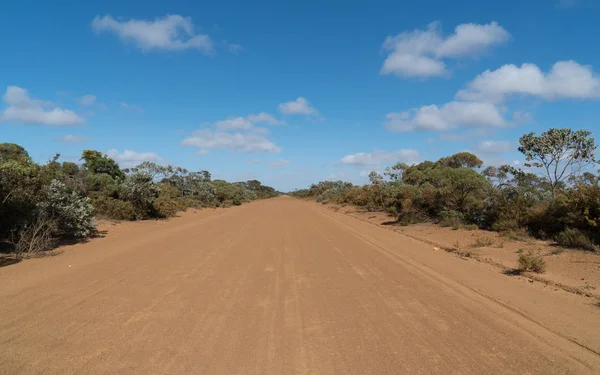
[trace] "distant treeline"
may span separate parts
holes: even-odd
[[[543,239],[552,239],[564,246],[596,251],[600,242],[600,179],[597,173],[596,146],[590,132],[582,130],[576,131],[569,129],[551,129],[537,136],[533,133],[521,136],[519,150],[525,158],[524,170],[505,165],[497,167],[489,166],[481,170],[483,163],[477,156],[467,152],[462,152],[433,162],[427,161],[412,165],[398,163],[386,169],[384,175],[374,172],[369,173],[370,185],[359,186],[341,181],[325,181],[314,184],[308,189],[300,190],[290,194],[297,197],[313,198],[322,203],[349,204],[375,211],[387,211],[395,216],[400,224],[423,222],[434,222],[457,228],[466,225],[503,232],[515,236],[528,234]]]
[[[3,143],[0,147],[0,242],[17,254],[32,253],[52,249],[60,239],[89,237],[95,233],[95,217],[125,220],[173,217],[179,211],[192,207],[225,207],[255,200],[278,196],[280,192],[255,180],[230,183],[223,180],[212,180],[208,171],[192,172],[180,167],[158,165],[151,162],[145,162],[132,169],[121,169],[115,161],[103,153],[92,150],[83,151],[80,165],[72,162],[59,162],[59,154],[43,166],[33,162],[26,150],[17,144]]]

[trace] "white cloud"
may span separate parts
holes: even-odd
[[[413,77],[422,78],[446,75],[447,71],[444,59],[456,59],[464,57],[469,57],[473,58],[478,56],[494,45],[505,42],[510,38],[510,34],[502,27],[495,22],[483,25],[470,23],[458,25],[455,29],[454,33],[446,37],[442,36],[439,22],[434,22],[428,26],[427,30],[415,30],[408,32],[404,32],[393,37],[388,36],[384,42],[383,49],[390,52],[381,69],[381,74],[393,74],[400,77]]]
[[[225,149],[240,152],[246,152],[251,153],[258,152],[279,153],[282,149],[263,136],[255,134],[231,133],[216,131],[212,131],[208,129],[195,131],[194,135],[183,140],[181,144],[185,146],[194,146],[203,149],[208,149],[212,150],[221,149]]]
[[[248,115],[248,120],[253,123],[266,123],[270,125],[280,125],[284,124],[284,122],[276,119],[270,114],[268,113],[262,112],[256,115],[252,114]]]
[[[102,17],[96,16],[92,22],[92,27],[94,31],[99,32],[107,31],[112,32],[119,36],[124,42],[131,42],[144,51],[159,50],[178,51],[192,49],[196,49],[201,51],[206,54],[212,54],[214,50],[213,42],[209,36],[205,34],[197,34],[194,30],[194,26],[190,18],[179,15],[168,15],[164,17],[157,18],[152,21],[131,19],[126,21],[115,20],[110,14]]]
[[[250,131],[255,134],[257,134],[266,135],[270,133],[270,132],[268,128],[258,127],[253,127]]]
[[[227,45],[230,52],[236,55],[237,55],[245,50],[244,49],[241,45],[237,44],[229,44]]]
[[[276,160],[268,163],[267,166],[273,168],[277,168],[289,165],[291,161],[287,160]]]
[[[494,105],[490,103],[478,102],[466,102],[454,101],[439,107],[435,105],[424,106],[410,112],[390,113],[386,115],[387,120],[386,125],[387,129],[393,131],[404,132],[416,130],[428,130],[443,131],[452,129],[462,125],[475,127],[480,126],[484,126],[499,127],[506,126],[506,122],[503,118],[498,108]]]
[[[584,66],[572,61],[560,61],[554,64],[549,73],[542,72],[540,68],[534,64],[526,63],[519,67],[512,64],[505,65],[494,71],[488,70],[479,75],[472,81],[467,84],[467,89],[458,92],[456,97],[467,100],[482,100],[494,102],[500,102],[508,98],[512,95],[526,95],[538,97],[547,100],[570,99],[581,99],[600,98],[600,77],[588,66]]]
[[[486,141],[482,141],[478,143],[475,147],[475,151],[483,153],[492,154],[498,154],[507,153],[513,151],[513,144],[509,141],[496,141],[488,140]]]
[[[247,161],[248,163],[252,163],[257,164],[255,163],[260,163],[263,161],[260,159],[255,158],[253,159],[248,159]]]
[[[252,114],[248,115],[247,118],[241,117],[234,117],[224,120],[218,121],[213,124],[217,130],[221,130],[225,131],[232,130],[250,130],[257,134],[268,134],[269,130],[265,128],[257,128],[252,125],[259,123],[266,123],[270,125],[279,125],[285,123],[276,119],[272,115],[262,112],[256,115]]]
[[[27,90],[16,86],[8,86],[3,99],[8,106],[0,116],[0,121],[10,121],[20,123],[55,125],[78,125],[84,123],[85,119],[72,111],[53,106],[51,102],[33,99],[31,99]]]
[[[401,149],[396,151],[388,152],[377,149],[369,153],[358,153],[345,156],[340,160],[341,164],[362,167],[377,167],[384,163],[395,163],[401,161],[408,163],[414,163],[420,160],[418,151],[410,149]]]
[[[144,112],[144,109],[141,107],[136,105],[130,104],[123,102],[120,103],[120,104],[122,108],[136,111],[140,112]]]
[[[218,121],[214,124],[217,130],[247,130],[252,128],[252,122],[242,117],[238,117],[232,118],[226,120]]]
[[[196,154],[199,155],[206,155],[210,153],[210,151],[202,149],[202,150],[197,151]]]
[[[88,106],[92,105],[96,103],[97,98],[95,95],[87,94],[89,95],[84,95],[84,96],[80,98],[80,104],[83,106]]]
[[[112,149],[106,152],[107,156],[111,158],[117,162],[122,168],[129,168],[134,167],[140,164],[145,161],[160,162],[166,160],[153,152],[144,152],[140,153],[126,149],[121,154],[117,149]]]
[[[320,114],[315,108],[310,106],[308,101],[303,97],[298,97],[295,101],[291,101],[279,104],[279,111],[284,114],[289,115],[296,115],[317,116]]]
[[[82,136],[68,135],[64,135],[66,136],[61,136],[56,138],[55,140],[59,142],[68,143],[78,143],[83,142],[88,140],[88,137]]]

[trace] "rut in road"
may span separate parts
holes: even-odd
[[[109,233],[109,237],[73,247],[58,257],[33,260],[0,269],[1,333],[0,372],[8,374],[122,373],[283,374],[328,374],[473,373],[586,374],[600,371],[600,337],[590,328],[600,326],[600,314],[579,297],[547,289],[493,272],[483,264],[465,261],[442,252],[433,252],[428,245],[307,202],[281,197],[229,209],[185,214],[171,221],[146,223]]]

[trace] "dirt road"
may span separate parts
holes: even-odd
[[[114,228],[105,238],[71,247],[57,257],[30,260],[0,269],[0,372],[7,374],[350,374],[587,374],[600,373],[600,309],[585,298],[500,273],[483,264],[433,250],[431,246],[310,203],[283,197],[227,209],[187,213],[170,221],[127,224]]]

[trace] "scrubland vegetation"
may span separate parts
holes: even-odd
[[[59,154],[44,165],[34,163],[24,148],[16,144],[4,143],[0,145],[0,243],[4,252],[13,252],[19,257],[49,250],[55,247],[60,240],[88,238],[96,233],[96,217],[124,220],[137,220],[173,217],[178,212],[191,207],[225,207],[255,200],[273,197],[280,194],[271,187],[263,186],[258,180],[230,183],[223,180],[212,180],[208,171],[192,172],[180,167],[158,165],[150,162],[145,162],[132,169],[121,169],[115,161],[98,151],[88,150],[83,151],[80,165],[72,162],[59,162]]]
[[[291,195],[303,198],[312,198],[319,202],[339,205],[350,204],[372,211],[385,211],[395,216],[400,225],[422,222],[434,222],[447,227],[472,229],[476,227],[501,232],[509,238],[519,239],[529,235],[542,239],[555,240],[560,246],[578,248],[590,251],[598,251],[600,243],[600,179],[597,172],[596,145],[588,130],[551,129],[539,135],[532,133],[521,136],[519,149],[526,161],[522,170],[508,165],[483,167],[483,163],[477,156],[465,151],[436,161],[426,161],[412,165],[400,162],[386,169],[383,175],[372,171],[369,176],[370,184],[358,186],[342,181],[324,181],[311,185],[309,189],[297,190]],[[542,269],[536,265],[530,267],[524,254],[523,268]]]

